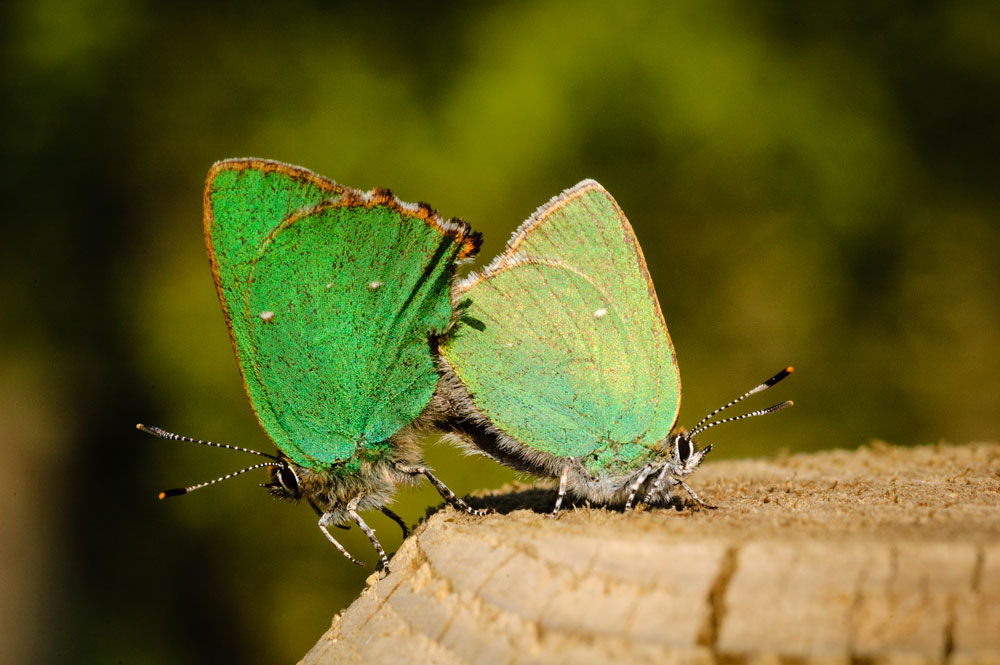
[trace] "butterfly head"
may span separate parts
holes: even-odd
[[[260,486],[270,491],[269,492],[273,497],[292,500],[299,500],[302,496],[302,487],[294,464],[285,461],[284,464],[269,467],[270,482]]]
[[[692,436],[685,430],[681,429],[671,436],[669,443],[668,461],[675,476],[687,476],[696,470],[713,446],[709,445],[699,449]]]
[[[665,440],[669,465],[672,475],[676,478],[688,475],[698,467],[712,447],[711,444],[699,449],[696,443],[695,436],[713,427],[721,424],[769,414],[793,406],[793,401],[786,401],[767,408],[736,416],[712,420],[716,415],[752,395],[768,389],[788,376],[794,371],[792,367],[788,367],[744,394],[719,408],[703,418],[689,432],[680,427]]]

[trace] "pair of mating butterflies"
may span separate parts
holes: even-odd
[[[418,436],[432,428],[451,433],[451,438],[514,469],[560,479],[556,513],[566,493],[603,505],[668,504],[677,485],[705,505],[684,481],[712,447],[696,448],[693,436],[716,424],[777,411],[791,401],[733,418],[711,420],[718,412],[786,378],[791,367],[704,418],[689,432],[676,428],[681,388],[675,355],[635,233],[611,195],[594,181],[584,181],[550,201],[524,223],[498,258],[483,271],[456,282],[456,266],[477,253],[481,237],[460,220],[443,220],[427,204],[403,204],[385,189],[365,193],[344,187],[304,169],[263,159],[219,161],[210,171],[204,196],[206,242],[219,295],[249,399],[260,423],[280,451],[277,455],[191,439],[139,424],[140,429],[164,438],[193,441],[257,454],[268,460],[226,477],[267,466],[270,472],[269,490],[280,498],[305,499],[320,516],[320,529],[343,554],[357,563],[328,530],[353,521],[367,534],[386,569],[387,555],[359,512],[377,507],[407,528],[386,506],[396,487],[424,475],[453,506],[475,513],[439,481],[422,461]],[[221,480],[161,493],[161,499],[212,484]]]

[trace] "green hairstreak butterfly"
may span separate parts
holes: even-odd
[[[681,486],[699,503],[706,505],[683,480],[697,468],[712,446],[698,448],[693,438],[714,425],[777,411],[793,404],[789,401],[745,415],[711,421],[720,411],[783,380],[793,369],[785,370],[703,419],[688,432],[676,426],[682,388],[675,354],[642,253],[629,222],[610,194],[597,183],[588,179],[551,200],[520,226],[503,253],[484,270],[456,283],[452,298],[461,315],[452,330],[438,341],[443,378],[439,391],[450,412],[439,425],[479,451],[514,469],[561,479],[555,513],[567,492],[595,503],[632,507],[637,497],[652,504],[672,501],[672,488]]]
[[[429,339],[450,327],[454,314],[449,295],[457,263],[477,253],[481,237],[460,220],[444,220],[426,204],[403,204],[386,189],[366,193],[344,187],[302,168],[265,160],[238,159],[219,162],[210,169],[204,194],[206,244],[217,289],[248,397],[262,428],[281,451],[275,455],[191,439],[142,425],[138,428],[163,438],[192,441],[254,453],[268,460],[226,477],[267,466],[271,481],[264,486],[280,498],[305,499],[320,516],[320,529],[345,556],[358,563],[333,537],[328,528],[354,522],[366,533],[387,568],[386,554],[359,512],[377,507],[407,528],[386,506],[396,486],[425,475],[450,502],[467,509],[423,464],[417,438],[440,378]],[[221,480],[164,492],[160,498],[181,494]]]

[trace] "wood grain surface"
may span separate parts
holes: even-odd
[[[553,520],[543,514],[555,499],[553,490],[515,487],[475,500],[497,512],[476,518],[445,509],[430,516],[392,557],[392,572],[381,580],[374,574],[362,596],[342,613],[303,660],[303,664],[640,663],[951,663],[1000,663],[1000,444],[982,443],[959,446],[893,447],[878,443],[855,451],[838,451],[765,460],[709,462],[692,480],[696,489],[719,510],[659,508],[630,513],[576,506]]]

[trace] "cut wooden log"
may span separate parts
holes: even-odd
[[[344,663],[392,664],[663,663],[1000,663],[1000,444],[903,448],[877,444],[857,450],[707,464],[691,479],[701,496],[721,509],[650,509],[630,513],[576,506],[553,520],[545,515],[555,499],[553,490],[514,489],[478,499],[498,513],[473,518],[449,509],[435,513],[400,547],[384,580],[373,576],[361,597],[334,620],[331,628],[302,660],[305,665]]]

